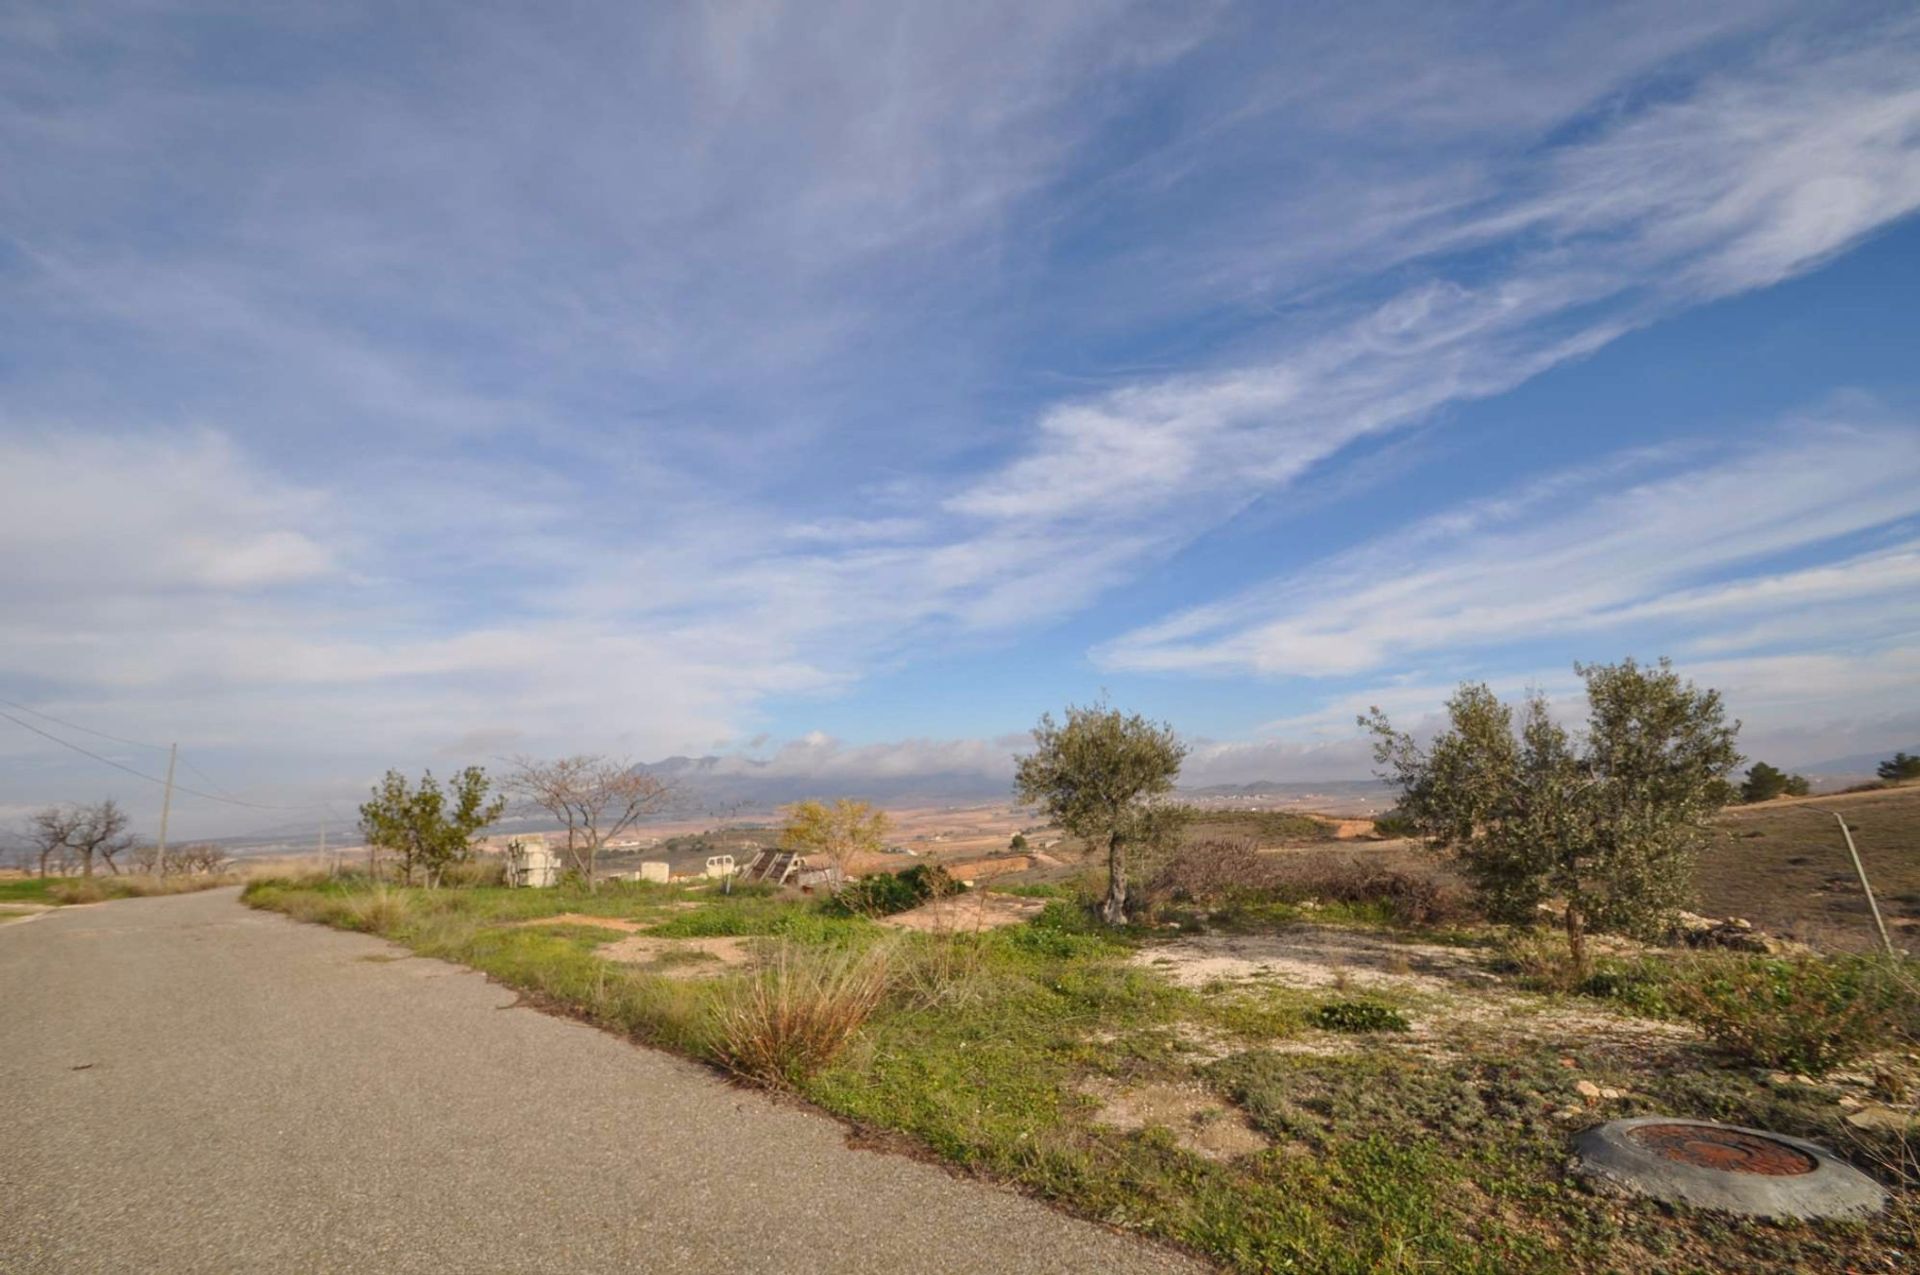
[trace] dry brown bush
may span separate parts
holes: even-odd
[[[861,951],[804,947],[783,940],[760,973],[743,983],[717,1010],[717,1056],[732,1072],[774,1088],[796,1087],[837,1058],[885,997],[892,981],[893,950],[888,944]]]
[[[1215,903],[1238,897],[1265,894],[1275,889],[1281,878],[1276,859],[1259,854],[1251,838],[1201,840],[1173,851],[1152,879],[1148,887],[1149,897],[1180,902]]]
[[[1394,922],[1404,925],[1439,925],[1471,919],[1476,916],[1469,891],[1440,872],[1413,866],[1389,867],[1362,857],[1301,854],[1277,857],[1273,888],[1277,897],[1284,901],[1382,905]]]

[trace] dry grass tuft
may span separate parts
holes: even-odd
[[[375,934],[388,934],[408,919],[412,912],[413,898],[408,892],[379,884],[365,892],[350,896],[346,903],[352,927]]]
[[[762,971],[741,984],[717,1009],[717,1057],[731,1072],[774,1088],[794,1088],[827,1066],[844,1050],[886,996],[893,980],[894,953],[891,945],[877,945],[860,952],[839,948],[820,949],[783,941],[772,952]]]
[[[114,876],[79,877],[52,885],[48,890],[48,897],[59,904],[68,905],[93,903],[126,898],[163,896],[194,892],[240,883],[238,877],[223,875],[186,875],[159,877],[148,875],[125,874]]]

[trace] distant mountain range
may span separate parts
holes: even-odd
[[[892,805],[1010,799],[1011,779],[969,771],[936,772],[901,776],[809,776],[782,772],[769,763],[735,757],[674,757],[637,768],[679,787],[691,805],[712,810],[765,809],[812,797],[847,796]],[[1387,790],[1378,780],[1358,779],[1298,783],[1273,781],[1181,788],[1183,795],[1211,798],[1296,798],[1314,795],[1373,795]]]
[[[678,786],[693,806],[718,812],[736,809],[764,809],[810,798],[846,796],[888,804],[1007,798],[1011,796],[1010,780],[967,771],[940,772],[900,776],[824,776],[796,775],[775,769],[772,763],[743,758],[709,756],[696,758],[677,756],[653,763],[643,763],[637,769]]]

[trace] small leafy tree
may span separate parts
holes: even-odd
[[[843,798],[829,804],[816,800],[801,801],[787,808],[787,818],[778,838],[781,848],[801,854],[826,856],[837,867],[843,880],[851,878],[851,865],[856,855],[881,852],[891,821],[889,816],[868,802]]]
[[[1920,756],[1911,756],[1903,752],[1897,752],[1893,757],[1879,764],[1876,773],[1881,780],[1891,783],[1905,783],[1920,779]]]
[[[1009,850],[1015,852],[1025,852],[1030,844],[1024,834],[1016,832],[1009,840]]]
[[[1756,762],[1748,771],[1739,791],[1741,801],[1749,803],[1762,802],[1781,796],[1806,796],[1810,791],[1810,782],[1802,776],[1787,773],[1765,762]]]
[[[388,850],[400,856],[402,879],[410,884],[418,868],[430,886],[438,886],[447,866],[470,858],[474,834],[500,817],[506,806],[505,798],[490,797],[490,783],[482,767],[470,766],[458,773],[444,790],[429,770],[415,787],[399,771],[389,770],[360,809],[360,830],[370,848]]]
[[[1171,727],[1100,704],[1084,708],[1068,707],[1064,724],[1045,713],[1032,733],[1036,751],[1017,759],[1015,789],[1021,802],[1039,807],[1064,829],[1105,853],[1108,866],[1108,891],[1101,910],[1104,921],[1115,926],[1126,921],[1130,853],[1160,848],[1172,840],[1186,812],[1167,802],[1187,751]]]
[[[1630,659],[1614,665],[1575,666],[1586,683],[1589,713],[1586,731],[1578,741],[1551,717],[1544,697],[1529,696],[1517,727],[1512,712],[1483,684],[1464,684],[1447,706],[1448,726],[1425,748],[1393,728],[1378,708],[1359,720],[1374,733],[1380,774],[1401,789],[1400,810],[1432,845],[1456,854],[1490,915],[1512,922],[1528,922],[1551,894],[1565,899],[1564,922],[1576,970],[1587,969],[1586,934],[1591,928],[1646,935],[1660,929],[1689,894],[1693,859],[1710,816],[1724,798],[1726,777],[1740,760],[1734,746],[1739,723],[1727,723],[1719,694],[1683,681],[1664,659],[1649,669]]]

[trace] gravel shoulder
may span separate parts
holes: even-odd
[[[0,1093],[5,1095],[7,1153],[0,1157],[0,1268],[9,1271],[597,1271],[860,1272],[1099,1270],[1113,1274],[1201,1270],[1187,1259],[911,1159],[852,1149],[837,1122],[728,1085],[697,1066],[517,1004],[515,994],[455,965],[413,957],[389,943],[250,911],[224,890],[72,909],[0,930]]]

